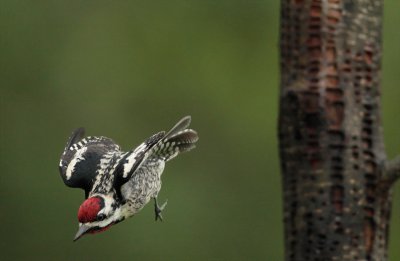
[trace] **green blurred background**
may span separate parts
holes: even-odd
[[[248,260],[283,260],[282,205],[276,131],[278,86],[278,51],[279,1],[256,0],[84,1],[31,1],[1,0],[0,5],[0,231],[0,260],[7,260],[205,260],[209,261]],[[104,233],[86,237],[73,244],[72,239],[77,229],[77,210],[83,199],[83,191],[65,187],[58,173],[59,156],[73,128],[85,126],[88,134],[110,136],[125,149],[133,148],[152,133],[170,128],[181,116],[192,114],[192,127],[199,132],[200,138],[197,149],[171,162],[164,173],[160,200],[169,199],[163,223],[154,223],[153,207],[148,206],[138,215]],[[383,99],[385,136],[388,153],[393,156],[400,151],[399,63],[400,59],[399,1],[385,0]],[[400,196],[396,196],[391,229],[391,260],[400,260]]]

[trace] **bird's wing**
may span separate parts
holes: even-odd
[[[81,188],[85,190],[87,196],[93,185],[93,183],[98,173],[98,170],[102,157],[107,153],[120,150],[119,146],[114,143],[111,139],[104,137],[87,137],[83,139],[84,131],[82,127],[73,132],[68,141],[60,160],[59,169],[62,179],[67,186],[75,188]]]
[[[133,174],[141,165],[145,161],[149,155],[152,147],[153,147],[165,136],[165,132],[163,131],[153,135],[133,150],[123,154],[115,170],[114,175],[114,187],[119,197],[122,198],[121,193],[121,186],[131,179]]]
[[[194,144],[198,139],[197,133],[193,130],[187,128],[189,125],[191,120],[190,116],[186,116],[179,121],[167,134],[160,132],[154,135],[149,138],[135,149],[125,154],[120,161],[115,172],[114,186],[118,195],[121,196],[120,187],[131,179],[132,175],[135,175],[136,171],[150,163],[152,161],[159,161],[157,160],[167,161],[171,159],[181,152],[188,151],[196,146]]]
[[[160,159],[166,159],[167,154],[175,154],[174,148],[178,145],[183,145],[183,143],[190,143],[186,140],[192,138],[193,134],[197,142],[197,134],[194,130],[187,129],[191,121],[191,116],[186,116],[179,121],[167,134],[163,131],[153,135],[133,150],[126,153],[123,156],[115,170],[114,188],[119,188],[128,181],[129,181],[132,176],[149,157],[159,155]],[[191,144],[191,145],[185,147],[187,151],[195,146]]]

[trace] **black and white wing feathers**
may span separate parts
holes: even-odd
[[[153,161],[167,161],[171,159],[181,152],[188,151],[195,147],[195,143],[198,139],[197,133],[193,130],[187,128],[190,124],[191,119],[189,115],[183,118],[166,134],[162,131],[152,136],[132,151],[125,153],[119,163],[116,169],[115,174],[114,187],[119,197],[122,198],[121,191],[122,185],[129,181],[134,174],[142,167],[147,167],[147,164]]]
[[[119,197],[122,198],[121,189],[122,185],[129,181],[133,174],[141,165],[147,158],[150,154],[151,149],[165,136],[165,132],[163,131],[153,135],[133,150],[125,153],[120,160],[114,174],[115,175],[114,180],[114,187]]]
[[[62,179],[67,186],[75,188],[81,188],[85,190],[86,197],[91,189],[94,181],[98,173],[97,171],[100,161],[105,154],[112,152],[119,152],[121,148],[110,139],[105,137],[87,137],[82,139],[84,132],[84,128],[79,128],[73,132],[68,141],[60,160],[59,169]]]
[[[83,128],[76,129],[72,134],[68,141],[60,160],[59,168],[61,176],[65,184],[70,187],[84,189],[86,198],[91,191],[95,193],[100,191],[104,193],[114,189],[119,197],[122,199],[121,190],[122,185],[129,181],[136,171],[148,162],[153,161],[167,161],[173,158],[180,153],[193,149],[198,139],[196,131],[188,128],[191,120],[190,116],[186,116],[179,121],[167,134],[163,131],[153,135],[136,148],[125,153],[121,151],[119,146],[111,139],[104,137],[87,137],[82,139],[84,132]]]

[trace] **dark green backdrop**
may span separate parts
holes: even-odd
[[[229,261],[234,260],[283,260],[282,206],[276,130],[278,87],[278,45],[279,1],[266,0],[94,1],[31,1],[1,0],[0,5],[0,157],[0,260],[167,260]],[[154,223],[153,207],[148,206],[138,215],[102,234],[86,237],[75,243],[71,242],[77,227],[77,210],[83,199],[82,191],[65,187],[59,176],[57,165],[67,138],[75,127],[85,126],[89,135],[103,135],[111,137],[127,150],[134,147],[151,134],[171,127],[181,116],[192,114],[192,127],[199,131],[200,139],[197,149],[171,162],[164,173],[160,200],[169,199],[163,223]],[[400,151],[400,72],[400,34],[398,30],[400,2],[386,0],[383,88],[385,138],[390,156]],[[394,205],[391,239],[391,260],[400,260],[400,196]]]

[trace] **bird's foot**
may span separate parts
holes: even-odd
[[[158,220],[163,221],[163,216],[162,218],[161,212],[163,211],[167,204],[168,200],[167,200],[160,206],[158,205],[157,200],[158,199],[154,198],[155,214],[155,220],[156,222]]]

